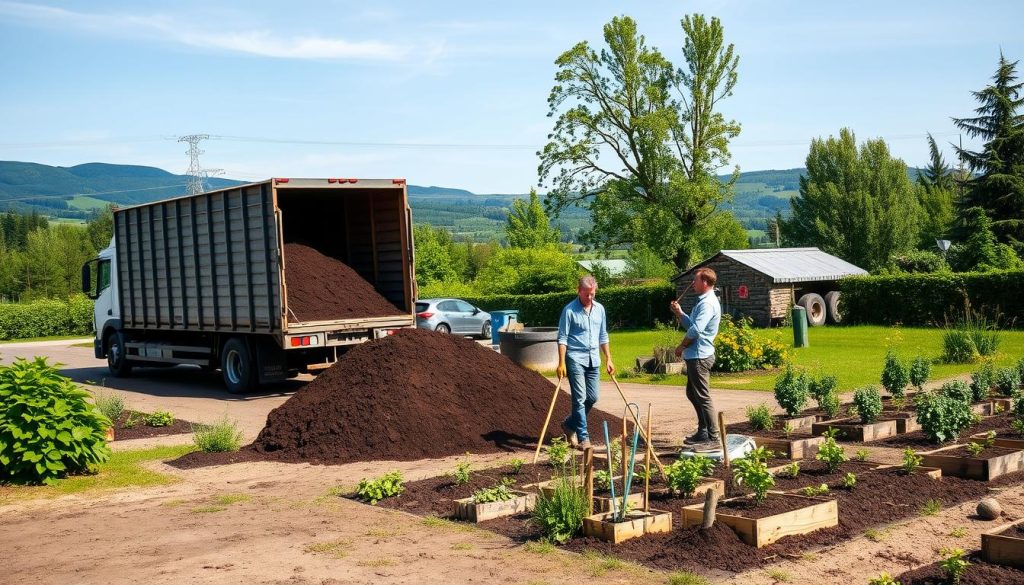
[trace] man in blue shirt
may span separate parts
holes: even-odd
[[[587,415],[598,399],[601,360],[598,349],[604,357],[608,374],[613,375],[615,370],[610,354],[605,311],[604,306],[594,300],[597,289],[597,282],[593,276],[588,275],[581,278],[578,285],[578,297],[564,307],[559,320],[558,335],[559,364],[556,371],[559,379],[569,377],[572,402],[569,417],[562,422],[562,427],[572,445],[583,449],[591,447],[587,425]]]
[[[683,312],[677,301],[670,302],[670,309],[679,319],[680,323],[687,331],[675,354],[683,357],[686,363],[687,379],[686,394],[696,411],[699,426],[695,434],[684,439],[684,444],[691,445],[720,441],[715,421],[715,412],[710,393],[710,372],[715,360],[714,340],[717,335],[721,316],[720,302],[714,293],[714,286],[718,278],[712,269],[705,267],[695,271],[692,289],[699,296],[690,315]]]

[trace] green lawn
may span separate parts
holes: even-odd
[[[23,499],[38,498],[48,498],[94,491],[170,484],[179,481],[177,477],[151,471],[144,468],[142,464],[151,461],[176,459],[196,449],[193,445],[152,447],[151,449],[113,452],[108,462],[98,465],[96,474],[72,476],[58,481],[54,484],[37,486],[0,485],[0,505]]]
[[[933,359],[932,378],[941,378],[974,371],[978,366],[973,364],[955,365],[937,363],[942,353],[942,329],[930,328],[898,328],[874,326],[834,327],[827,326],[809,329],[810,347],[790,350],[793,364],[818,374],[828,373],[837,376],[840,390],[849,390],[865,384],[878,384],[886,352],[890,344],[902,359],[907,360],[919,355]],[[610,333],[612,356],[620,373],[618,379],[658,384],[685,385],[684,376],[653,376],[627,377],[626,371],[635,365],[635,357],[643,355],[652,355],[652,348],[659,339],[665,336],[664,332],[647,330],[643,331],[619,331]],[[777,372],[761,372],[734,374],[713,374],[712,387],[719,388],[762,390],[772,390]],[[1005,331],[1001,333],[999,349],[995,359],[996,366],[1014,365],[1024,354],[1024,331]],[[792,346],[792,330],[788,328],[758,329],[757,334],[777,338],[788,346]],[[682,331],[676,334],[676,339],[681,339]]]

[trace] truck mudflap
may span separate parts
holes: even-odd
[[[102,359],[106,358],[106,354],[103,347],[103,340],[98,338],[94,338],[94,354],[96,359]]]
[[[251,344],[255,352],[258,366],[259,384],[282,381],[288,378],[286,352],[275,344],[271,339],[257,338]]]

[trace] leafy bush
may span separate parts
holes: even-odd
[[[939,443],[956,438],[962,430],[971,423],[972,417],[970,406],[971,391],[969,386],[961,381],[952,381],[944,385],[940,391],[923,393],[917,401],[917,421],[922,426],[922,431],[931,442]]]
[[[972,400],[976,402],[983,400],[989,397],[989,393],[995,382],[995,368],[991,362],[986,362],[979,371],[972,373],[970,386],[972,393]]]
[[[839,414],[841,406],[840,400],[837,392],[833,391],[832,392],[823,397],[818,403],[820,408],[824,411],[825,415],[830,419],[834,419]]]
[[[510,490],[511,480],[505,478],[498,485],[488,488],[482,488],[475,491],[472,495],[472,502],[475,504],[497,502],[512,500],[516,496]]]
[[[538,496],[532,515],[532,520],[539,528],[548,542],[563,543],[581,532],[584,518],[588,512],[589,498],[583,487],[576,479],[576,464],[573,460],[559,470],[553,482],[553,489],[549,496],[542,493]]]
[[[849,460],[845,453],[845,449],[836,442],[835,438],[838,432],[838,429],[830,429],[824,433],[825,439],[820,445],[818,452],[815,457],[818,460],[823,462],[830,473],[834,473],[842,463]]]
[[[1020,322],[1024,316],[1024,296],[1018,293],[1024,289],[1024,269],[986,272],[918,274],[848,277],[838,281],[842,297],[844,322],[855,323],[894,324],[929,326],[948,322],[947,317],[963,313],[965,297],[972,307],[997,307],[1009,322]]]
[[[175,420],[173,414],[167,411],[158,410],[153,413],[144,416],[145,425],[153,427],[163,427],[172,425]]]
[[[718,334],[714,342],[716,357],[714,367],[715,371],[734,372],[775,368],[784,364],[787,356],[786,347],[776,339],[764,339],[753,331],[751,319],[744,317],[735,322],[726,314],[721,317]]]
[[[922,356],[917,356],[910,365],[909,374],[910,383],[917,388],[918,392],[922,390],[930,375],[931,371],[931,361]]]
[[[448,474],[452,479],[456,485],[464,485],[470,482],[471,476],[471,472],[472,466],[470,462],[466,461],[457,463],[455,469]]]
[[[774,388],[774,393],[777,403],[791,416],[796,416],[805,406],[809,395],[808,378],[806,372],[796,372],[791,366],[787,366],[783,374],[777,378]]]
[[[853,400],[862,423],[865,424],[873,423],[881,412],[883,407],[881,395],[877,387],[871,385],[856,389],[854,393]]]
[[[66,300],[46,299],[23,303],[12,304],[0,303],[0,340],[18,339],[51,336],[88,335],[93,331],[93,302],[83,295],[75,295]]]
[[[113,425],[120,418],[124,411],[125,407],[125,403],[124,398],[119,395],[111,393],[101,393],[95,397],[94,402],[97,408],[104,416],[110,420]]]
[[[569,457],[569,446],[563,437],[555,437],[546,449],[550,465],[557,466],[564,465]]]
[[[764,500],[769,489],[775,485],[775,480],[766,463],[771,453],[763,447],[757,447],[745,456],[732,462],[734,480],[737,485],[745,486],[752,491],[755,503],[759,503]]]
[[[523,248],[502,248],[496,251],[489,261],[480,270],[475,280],[475,287],[490,294],[506,294],[521,295],[555,293],[563,291],[575,291],[580,270],[572,256],[560,247],[553,244],[541,247]]]
[[[910,380],[910,375],[907,369],[900,361],[891,349],[887,353],[881,377],[881,382],[883,386],[890,395],[896,398],[902,398],[905,394],[905,389]]]
[[[819,378],[810,379],[808,382],[808,391],[811,397],[821,406],[821,401],[829,395],[836,392],[837,388],[837,380],[835,376],[829,375],[824,375]]]
[[[935,252],[924,250],[913,250],[891,258],[889,264],[885,269],[888,274],[910,273],[924,273],[947,272],[951,269],[944,258]]]
[[[372,505],[383,499],[399,495],[404,491],[404,483],[401,471],[395,470],[375,479],[371,480],[365,478],[361,479],[356,492],[357,496],[361,499],[368,502]]]
[[[89,465],[105,461],[111,454],[105,442],[105,431],[112,423],[87,401],[89,394],[81,390],[69,379],[62,376],[40,356],[30,361],[18,358],[10,366],[0,366],[0,479],[26,483],[49,483],[68,474],[87,470]]]
[[[1019,372],[1016,367],[1008,367],[997,369],[994,380],[994,387],[1002,396],[1010,396],[1021,387],[1021,377]]]
[[[771,430],[774,426],[774,418],[770,408],[765,403],[757,406],[750,405],[746,407],[746,415],[753,430]]]
[[[978,359],[979,355],[978,351],[971,336],[968,332],[957,329],[945,329],[943,336],[943,362],[953,364],[961,364],[972,363]]]
[[[601,287],[596,298],[605,308],[610,320],[609,325],[617,327],[652,327],[657,321],[666,322],[675,320],[668,309],[669,303],[677,296],[674,287],[668,283],[653,286]],[[518,295],[508,294],[480,296],[463,296],[464,300],[486,311],[500,310],[514,307],[519,310],[518,321],[535,326],[556,326],[563,307],[576,296],[574,283],[569,291],[538,295]]]
[[[699,455],[692,457],[680,458],[666,468],[666,473],[668,477],[668,486],[671,491],[680,493],[685,498],[692,497],[694,491],[703,478],[709,477],[715,467],[713,461],[706,457]]]
[[[237,423],[225,417],[220,421],[210,425],[198,424],[193,427],[193,440],[196,446],[203,452],[233,452],[239,450],[242,439],[242,432],[238,430]]]

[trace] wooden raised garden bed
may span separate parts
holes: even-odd
[[[1024,450],[1024,438],[1020,438],[1002,437],[997,434],[993,442],[994,446],[1007,448]],[[987,433],[978,433],[971,436],[970,439],[977,441],[982,441],[987,439]]]
[[[1003,525],[981,535],[981,548],[982,558],[986,561],[992,563],[1011,566],[1024,569],[1024,520],[1019,520],[1012,523]]]
[[[849,418],[818,422],[812,426],[812,435],[822,435],[830,429],[833,428],[838,430],[837,439],[858,442],[868,442],[886,438],[897,434],[897,424],[895,420],[879,420],[873,423],[863,424],[858,419]]]
[[[942,470],[934,467],[918,466],[912,473],[916,475],[923,475],[939,481],[942,477]],[[878,471],[902,468],[900,465],[883,465],[871,471]]]
[[[922,466],[940,468],[944,475],[987,481],[1006,474],[1021,471],[1024,467],[1024,451],[998,447],[985,448],[978,456],[969,455],[964,444],[959,444],[930,451],[918,453],[922,458]]]
[[[714,520],[728,525],[748,544],[759,548],[775,542],[784,537],[805,534],[821,529],[838,526],[838,507],[835,500],[809,497],[772,491],[760,506],[751,506],[752,500],[746,497],[726,499],[720,502]],[[682,507],[682,519],[684,528],[703,524],[704,504],[697,504]],[[779,506],[774,502],[783,502],[781,508],[785,511],[773,512]],[[756,517],[761,512],[767,513],[764,517]],[[774,505],[768,508],[769,501]]]
[[[454,514],[457,519],[475,522],[481,522],[501,517],[514,515],[532,511],[536,504],[536,494],[513,490],[514,498],[504,501],[481,503],[474,503],[472,497],[454,500]]]
[[[755,435],[751,437],[755,442],[758,447],[764,447],[768,450],[773,452],[776,456],[791,459],[803,459],[808,458],[817,453],[819,445],[824,441],[824,437],[820,436],[794,438],[790,439],[762,437]]]
[[[708,489],[712,489],[719,497],[724,497],[725,493],[725,484],[723,480],[712,478],[705,478],[705,480],[694,489],[694,496],[703,496]],[[634,509],[643,507],[645,503],[642,484],[639,486],[634,485],[633,488],[640,490],[629,495],[626,503],[632,505]],[[594,508],[595,512],[607,512],[611,510],[611,498],[606,496],[594,496]],[[651,495],[665,495],[669,494],[668,488],[650,489]],[[620,507],[622,500],[622,496],[617,491],[615,501],[615,505]]]
[[[896,430],[897,434],[903,434],[916,431],[922,429],[916,418],[917,414],[913,411],[902,411],[898,412],[890,411],[883,411],[879,419],[885,421],[892,420],[896,422]]]
[[[623,522],[613,522],[611,513],[602,513],[583,518],[584,536],[595,537],[616,544],[645,534],[666,533],[672,531],[672,513],[653,509],[648,512],[640,510],[628,512]]]

